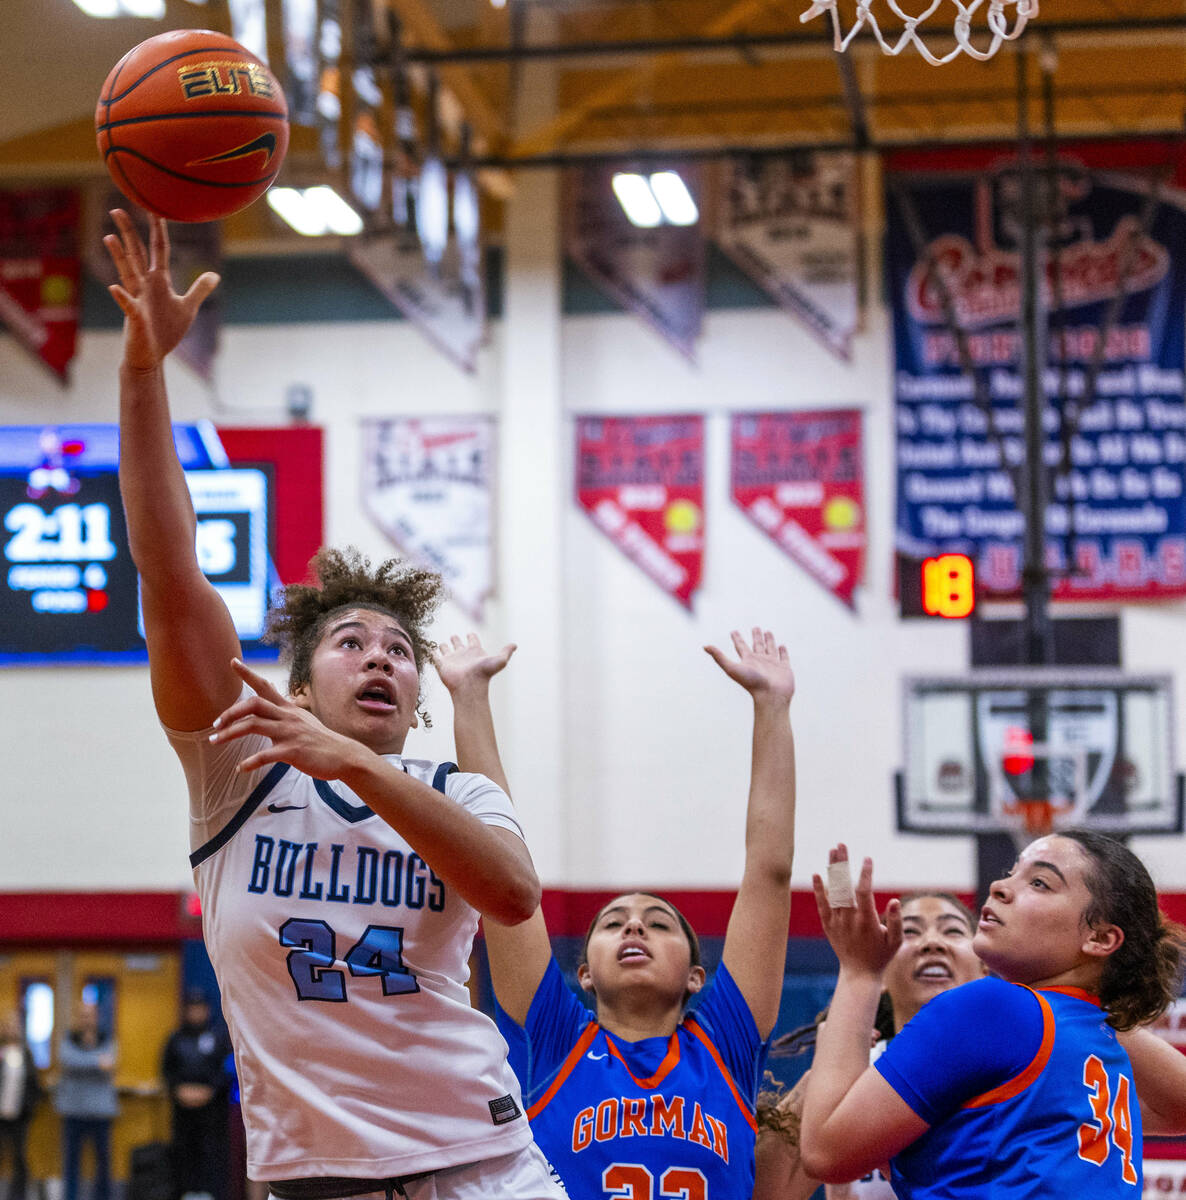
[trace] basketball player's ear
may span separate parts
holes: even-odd
[[[1105,958],[1115,953],[1124,942],[1124,933],[1121,928],[1112,924],[1102,922],[1089,928],[1087,936],[1082,946],[1083,953],[1093,957]]]
[[[290,689],[289,695],[290,699],[294,705],[307,711],[311,711],[311,704],[309,696],[309,688],[308,684],[300,684],[295,687]]]
[[[704,986],[706,979],[706,974],[704,968],[700,966],[694,966],[690,968],[686,987],[686,991],[691,994],[699,992]]]
[[[589,967],[587,962],[582,962],[577,969],[577,979],[580,987],[591,994],[595,994],[595,990],[593,984]]]

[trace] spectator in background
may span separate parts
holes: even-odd
[[[163,1051],[162,1070],[172,1108],[172,1139],[176,1195],[204,1194],[225,1200],[227,1187],[229,1136],[229,1079],[224,1065],[231,1048],[226,1033],[214,1023],[209,1002],[202,990],[192,989],[185,995],[181,1025],[169,1038]]]
[[[28,1180],[26,1156],[26,1141],[29,1121],[40,1094],[40,1086],[33,1057],[25,1039],[19,1014],[11,1011],[0,1022],[0,1155],[7,1154],[11,1164],[7,1200],[24,1200]]]
[[[118,1102],[114,1079],[117,1049],[111,1034],[101,1028],[97,1006],[83,1003],[78,1007],[73,1028],[60,1045],[60,1077],[55,1093],[55,1109],[63,1119],[64,1168],[64,1200],[77,1200],[83,1143],[90,1142],[94,1157],[92,1200],[110,1200],[110,1134],[112,1121],[118,1113]]]

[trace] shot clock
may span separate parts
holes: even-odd
[[[135,567],[131,558],[117,478],[117,443],[111,426],[80,426],[68,431],[0,426],[0,663],[23,663],[144,661],[146,656]],[[247,653],[257,648],[264,629],[270,578],[268,473],[256,467],[215,467],[209,427],[177,426],[176,436],[197,518],[196,549],[202,570],[223,596]]]

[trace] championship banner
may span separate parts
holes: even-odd
[[[64,383],[76,348],[80,274],[78,239],[81,208],[78,192],[68,189],[0,191],[0,321],[20,344],[41,360]]]
[[[1146,600],[1186,595],[1186,407],[1183,396],[1186,307],[1186,179],[1166,183],[1167,167],[1178,160],[1173,147],[1151,144],[1063,147],[1059,153],[1055,221],[1049,237],[1041,308],[1048,311],[1046,368],[1043,373],[1045,460],[1057,467],[1045,518],[1047,564],[1054,573],[1053,597],[1058,600]],[[955,551],[973,557],[982,596],[1014,596],[1019,593],[1025,525],[1012,474],[1025,460],[1021,257],[1018,238],[1026,220],[1017,158],[969,152],[945,161],[918,153],[891,156],[887,165],[887,282],[894,327],[897,448],[897,550],[911,559]],[[1048,189],[1043,164],[1035,166],[1035,188]],[[961,367],[965,358],[975,365],[974,377]]]
[[[664,590],[689,609],[701,579],[704,553],[704,419],[697,415],[576,418],[576,499],[595,525]]]
[[[838,357],[849,360],[851,340],[860,322],[860,274],[859,181],[857,156],[849,151],[802,150],[779,156],[733,155],[722,164],[716,240],[723,252],[779,305],[801,321]]]
[[[486,416],[456,416],[452,417],[364,419],[362,500],[365,511],[409,560],[441,574],[452,598],[474,621],[481,622],[485,600],[494,589],[493,521],[495,422]]]
[[[659,225],[652,228],[637,228],[627,218],[612,189],[612,177],[624,164],[602,163],[571,167],[565,176],[565,252],[591,280],[627,310],[640,316],[688,358],[694,358],[694,345],[700,333],[705,303],[704,261],[705,249],[700,223],[689,226]],[[696,166],[683,163],[679,171],[694,199],[700,196],[700,172]]]
[[[465,257],[456,237],[450,237],[439,265],[435,267],[426,260],[419,238],[413,230],[399,228],[379,234],[364,234],[349,240],[348,258],[384,296],[435,344],[466,371],[474,371],[478,352],[486,338],[486,307],[482,273],[467,271]]]
[[[731,418],[731,493],[734,503],[778,546],[848,607],[854,607],[853,591],[862,578],[866,544],[861,411],[851,410],[739,413]]]

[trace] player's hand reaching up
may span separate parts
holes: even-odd
[[[829,854],[828,880],[826,884],[819,875],[813,875],[813,886],[822,926],[843,970],[880,976],[902,942],[901,902],[895,898],[888,903],[884,924],[877,913],[872,886],[872,858],[865,857],[854,893],[849,872],[847,846],[839,843]]]
[[[736,630],[730,634],[737,656],[736,660],[730,658],[716,646],[706,646],[705,650],[729,677],[746,689],[757,700],[763,697],[790,702],[795,690],[795,681],[785,646],[779,645],[771,632],[755,626],[752,631],[752,645],[747,645],[745,638]]]
[[[103,241],[118,272],[120,283],[111,285],[109,291],[125,315],[124,364],[136,371],[149,371],[158,366],[186,335],[201,305],[219,283],[220,277],[212,272],[203,272],[182,296],[174,291],[170,273],[170,250],[166,221],[160,217],[150,216],[150,248],[148,252],[128,213],[121,208],[110,212],[119,233],[104,236]]]
[[[311,713],[280,693],[273,685],[236,658],[231,661],[235,673],[248,684],[254,694],[240,698],[216,718],[210,742],[220,744],[253,734],[268,738],[271,744],[238,762],[237,771],[246,773],[268,764],[284,762],[317,779],[328,780],[340,778],[343,772],[371,752],[358,741],[332,731]]]
[[[441,680],[452,696],[471,686],[486,686],[492,677],[504,669],[517,648],[516,644],[508,644],[496,653],[487,651],[476,634],[470,633],[464,641],[457,635],[453,635],[450,641],[439,643],[433,653],[433,660]]]

